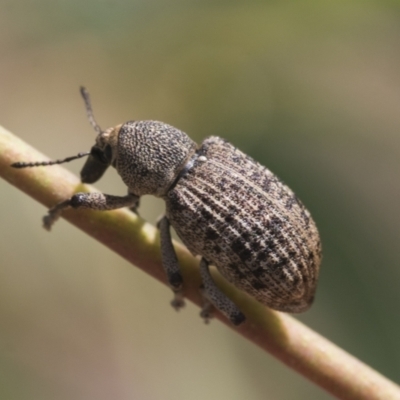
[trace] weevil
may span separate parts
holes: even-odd
[[[204,304],[201,315],[207,323],[212,316],[213,307],[219,310],[235,325],[241,324],[246,318],[238,307],[215,284],[209,270],[210,265],[215,265],[224,278],[265,305],[275,310],[294,313],[303,312],[311,306],[315,293],[321,259],[321,244],[319,234],[311,215],[296,195],[269,170],[222,138],[211,136],[198,145],[183,132],[165,123],[150,120],[142,121],[130,121],[105,130],[101,129],[93,115],[89,94],[82,86],[81,93],[84,100],[89,121],[98,135],[90,151],[60,160],[30,163],[18,162],[11,166],[19,168],[55,165],[88,156],[80,174],[82,183],[94,183],[100,179],[110,165],[115,168],[129,190],[126,196],[117,196],[100,193],[78,193],[51,208],[43,219],[45,228],[49,229],[66,208],[104,210],[110,210],[126,207],[137,210],[141,196],[149,194],[164,199],[166,206],[165,214],[159,221],[162,263],[174,295],[171,303],[177,310],[184,306],[183,293],[183,281],[170,233],[171,225],[190,253],[201,256],[200,267]]]

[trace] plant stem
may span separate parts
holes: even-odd
[[[213,276],[217,284],[241,309],[248,319],[238,329],[217,312],[215,316],[236,332],[270,353],[295,370],[340,399],[362,399],[375,400],[400,399],[400,387],[363,363],[310,329],[289,315],[270,310],[226,282],[214,269]],[[161,282],[167,284],[166,277],[161,265],[158,230],[127,210],[121,210],[106,212],[68,210],[62,216],[70,222]],[[38,161],[48,159],[0,126],[0,175],[10,183],[49,208],[70,197],[77,191],[94,191],[92,187],[81,184],[78,178],[60,166],[15,169],[9,166],[15,161]],[[201,298],[199,293],[200,279],[197,259],[191,256],[187,250],[179,244],[175,244],[185,284],[185,297],[196,304],[201,306]]]

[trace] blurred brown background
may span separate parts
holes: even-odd
[[[400,215],[400,5],[398,1],[138,1],[4,1],[0,2],[0,124],[55,159],[90,149],[94,138],[77,88],[83,83],[90,90],[96,117],[103,128],[132,119],[157,119],[176,125],[199,142],[209,135],[223,136],[270,168],[296,191],[316,219],[323,239],[324,257],[316,303],[300,320],[400,384],[400,253],[399,249]],[[0,214],[2,237],[0,244],[0,399],[105,399],[220,399],[328,399],[332,398],[216,321],[206,327],[198,317],[198,309],[190,305],[177,315],[169,305],[171,292],[62,220],[48,233],[40,227],[45,208],[1,180]],[[112,170],[96,186],[107,193],[124,194],[126,189]],[[141,215],[154,223],[164,204],[150,197],[142,200]],[[76,161],[66,167],[78,173],[84,161]]]

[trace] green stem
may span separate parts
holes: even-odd
[[[295,370],[340,399],[400,399],[400,387],[287,314],[272,311],[230,285],[216,271],[212,273],[219,287],[235,301],[248,318],[238,329],[231,325],[224,317],[217,313],[215,316],[236,332],[270,353]],[[106,212],[68,210],[62,216],[70,222],[161,282],[167,284],[160,260],[159,239],[158,230],[132,213],[125,210]],[[68,198],[77,191],[92,191],[92,187],[81,184],[78,178],[60,166],[17,169],[9,167],[13,162],[46,160],[44,156],[4,129],[0,127],[0,175],[10,183],[46,206],[50,207]],[[198,267],[198,260],[193,257],[180,244],[175,244],[185,283],[185,297],[196,304],[201,306],[201,299],[199,293],[200,277]]]

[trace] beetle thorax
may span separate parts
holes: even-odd
[[[196,150],[197,146],[184,132],[164,123],[156,121],[130,121],[121,126],[118,136],[118,148],[115,166],[117,170],[130,192],[138,196],[150,194],[160,197],[166,194],[168,190],[175,181],[179,173]]]

